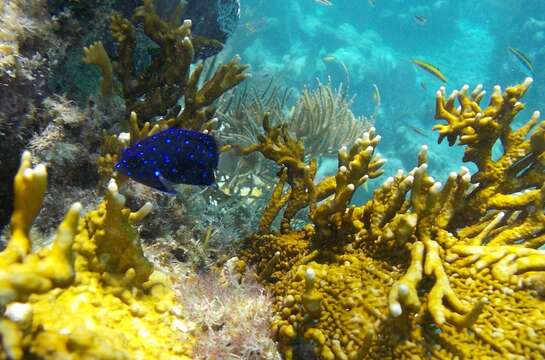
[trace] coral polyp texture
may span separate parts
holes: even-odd
[[[304,163],[303,144],[290,136],[281,125],[273,127],[264,121],[265,133],[257,144],[242,149],[242,153],[258,152],[282,166],[279,181],[263,214],[260,231],[248,239],[239,257],[256,268],[260,279],[273,293],[275,316],[272,327],[285,359],[305,357],[309,348],[321,359],[508,358],[543,358],[545,354],[545,306],[543,289],[545,280],[545,251],[539,249],[545,242],[544,206],[545,202],[544,167],[545,122],[539,121],[540,113],[536,111],[526,124],[516,129],[512,127],[513,120],[524,107],[521,100],[533,80],[529,79],[505,90],[495,87],[487,106],[480,105],[485,94],[480,85],[470,93],[467,85],[447,96],[442,88],[437,93],[436,119],[446,120],[446,125],[435,125],[441,137],[465,147],[464,161],[474,162],[478,170],[473,176],[467,168],[450,173],[443,185],[428,175],[427,146],[422,146],[414,169],[407,173],[400,170],[375,190],[371,199],[362,206],[351,205],[351,197],[358,186],[381,174],[383,161],[375,154],[380,138],[372,128],[350,148],[340,149],[337,175],[314,184],[315,163]],[[299,230],[292,230],[290,221],[294,214],[305,207],[309,208],[310,223]],[[280,232],[271,230],[271,224],[284,207]],[[492,156],[492,148],[499,141],[503,147],[501,157]]]
[[[189,329],[189,323],[182,318],[182,310],[175,300],[175,294],[167,274],[155,270],[144,256],[134,225],[147,215],[152,208],[148,203],[135,213],[124,207],[125,197],[118,192],[116,183],[111,180],[104,199],[97,208],[80,218],[81,204],[77,203],[70,208],[51,246],[33,252],[29,232],[33,221],[41,208],[47,181],[47,174],[43,164],[32,168],[29,153],[25,153],[15,181],[15,204],[11,224],[11,237],[5,250],[0,253],[0,308],[3,314],[0,318],[0,359],[38,358],[43,359],[152,359],[191,358],[191,351],[194,341]]]

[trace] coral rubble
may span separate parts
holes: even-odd
[[[45,359],[73,358],[125,359],[148,358],[169,359],[175,357],[190,358],[194,339],[189,330],[189,325],[182,317],[182,309],[175,299],[175,293],[167,275],[154,269],[150,262],[144,257],[134,225],[148,214],[152,207],[148,203],[135,213],[124,207],[125,199],[118,191],[116,183],[111,181],[103,201],[97,209],[88,213],[80,219],[81,204],[76,203],[69,210],[52,245],[35,251],[31,250],[30,227],[42,204],[48,176],[43,165],[31,168],[30,153],[25,153],[15,180],[15,204],[11,224],[11,237],[5,250],[0,253],[0,305],[3,315],[0,319],[0,358],[19,359],[31,357]]]
[[[275,317],[272,326],[285,359],[298,358],[309,346],[322,359],[403,358],[540,358],[545,356],[545,303],[542,296],[545,262],[543,218],[545,195],[543,168],[545,122],[539,122],[539,112],[535,112],[527,123],[518,129],[512,129],[512,121],[524,106],[520,101],[531,83],[531,78],[522,83],[506,89],[495,88],[488,106],[481,108],[482,85],[469,94],[467,85],[447,97],[443,88],[438,92],[436,118],[446,120],[447,125],[437,125],[441,139],[446,137],[451,145],[458,141],[465,149],[464,160],[474,162],[479,170],[472,176],[467,168],[451,173],[443,185],[428,175],[427,147],[423,146],[414,169],[407,174],[400,170],[376,189],[371,200],[361,206],[349,205],[355,188],[381,173],[382,160],[374,153],[380,139],[371,129],[349,149],[340,149],[337,175],[314,185],[314,163],[305,164],[303,144],[290,136],[283,125],[272,127],[264,121],[265,135],[260,136],[259,143],[242,149],[242,153],[260,152],[283,167],[270,203],[264,210],[260,232],[249,238],[240,256],[246,263],[254,265],[261,280],[273,292]],[[306,206],[312,223],[299,230],[291,230],[290,218]],[[280,233],[270,230],[270,225],[284,207]],[[498,159],[492,159],[492,148],[497,141],[501,142],[504,154]]]

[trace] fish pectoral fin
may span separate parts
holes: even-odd
[[[177,194],[177,190],[175,188],[176,184],[172,182],[160,175],[158,178],[160,182],[163,186],[165,190],[164,191],[170,194]]]

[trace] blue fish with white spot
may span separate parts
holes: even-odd
[[[212,185],[215,181],[214,172],[217,168],[219,157],[218,146],[213,136],[196,131],[179,128],[171,128],[141,140],[131,147],[124,149],[119,161],[115,166],[116,171],[129,177],[136,181],[159,190],[169,193],[174,193],[173,184]]]

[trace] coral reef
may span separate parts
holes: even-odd
[[[6,249],[0,253],[0,303],[3,315],[0,319],[0,357],[9,359],[36,358],[50,359],[69,358],[127,359],[132,358],[190,358],[193,338],[189,331],[190,324],[183,320],[181,307],[177,302],[168,275],[154,270],[152,264],[144,257],[134,225],[143,219],[152,208],[148,203],[135,213],[124,207],[125,197],[119,193],[115,181],[111,181],[103,201],[96,209],[88,213],[78,221],[81,204],[77,203],[70,208],[51,247],[45,247],[33,253],[29,233],[30,227],[42,204],[47,181],[45,166],[31,167],[30,154],[25,152],[15,182],[15,204],[11,224],[11,236]]]
[[[4,184],[11,184],[18,167],[20,155],[24,148],[32,150],[34,156],[40,154],[40,161],[48,161],[54,170],[50,175],[50,183],[53,187],[60,182],[66,183],[66,178],[57,177],[58,173],[69,174],[74,192],[81,192],[96,184],[96,176],[88,176],[90,172],[81,169],[92,170],[94,161],[89,161],[96,149],[97,135],[101,127],[108,128],[116,122],[114,114],[120,110],[114,102],[110,108],[103,107],[99,110],[89,98],[89,90],[94,84],[89,75],[80,68],[85,66],[79,57],[71,56],[74,47],[81,51],[81,43],[86,36],[93,36],[103,23],[101,14],[109,0],[96,2],[91,6],[83,2],[36,1],[17,0],[0,2],[0,99],[0,152],[4,155],[0,161],[2,168],[0,179]],[[12,186],[2,186],[0,190],[0,228],[9,221],[13,199]],[[65,208],[59,209],[50,206],[53,201],[46,206],[48,210],[54,209],[56,215],[52,221],[59,221]],[[63,192],[56,200],[63,199],[72,202],[76,198]],[[48,198],[59,193],[56,189],[48,193]],[[81,103],[90,104],[80,109]],[[11,55],[3,52],[8,48]],[[53,229],[50,222],[46,227]],[[75,98],[80,104],[74,103]]]
[[[337,174],[317,184],[313,182],[313,162],[304,163],[302,144],[285,132],[283,124],[272,128],[264,121],[265,132],[259,143],[243,149],[243,153],[257,151],[282,166],[280,178],[269,204],[263,212],[260,232],[250,237],[240,255],[245,263],[255,265],[260,279],[273,293],[275,318],[272,326],[285,359],[297,358],[310,346],[321,359],[402,358],[494,358],[498,357],[537,358],[545,356],[542,340],[545,335],[545,304],[541,295],[545,266],[545,251],[537,249],[543,245],[543,209],[545,198],[542,163],[545,122],[539,122],[539,112],[535,112],[527,123],[513,130],[511,122],[524,107],[520,100],[532,82],[528,79],[503,91],[496,86],[487,107],[480,106],[484,93],[480,85],[470,93],[467,85],[447,97],[443,88],[437,94],[436,118],[446,120],[447,125],[436,125],[440,139],[447,138],[452,145],[457,141],[465,148],[464,160],[474,162],[479,170],[472,176],[467,168],[451,173],[443,185],[428,175],[427,146],[421,148],[416,167],[407,174],[400,170],[375,190],[371,199],[362,206],[350,205],[354,190],[369,178],[380,176],[383,161],[374,153],[380,139],[371,129],[349,149],[340,149]],[[290,216],[308,206],[311,223],[296,231],[289,229]],[[280,233],[270,230],[270,224],[285,206]],[[503,146],[503,154],[498,160],[491,157],[492,146],[499,141]],[[291,187],[284,191],[285,182]]]
[[[134,9],[134,19],[143,25],[145,35],[158,46],[145,68],[137,69],[135,63],[135,52],[137,45],[137,35],[135,26],[120,14],[114,12],[111,18],[111,27],[112,35],[117,45],[118,58],[112,62],[113,70],[121,83],[123,97],[125,101],[127,118],[134,111],[142,121],[148,121],[155,117],[174,118],[177,126],[200,130],[201,126],[212,118],[213,110],[209,108],[218,97],[245,79],[246,66],[239,65],[235,59],[229,63],[221,66],[214,76],[205,83],[202,88],[197,88],[203,68],[201,63],[190,73],[190,68],[195,56],[194,41],[199,41],[191,38],[191,21],[186,19],[181,26],[171,24],[160,18],[156,12],[152,0],[144,0],[143,5]],[[109,64],[110,60],[100,42],[96,42],[90,47],[85,49],[85,61],[92,64],[100,63],[103,81],[103,86],[107,85],[111,76]],[[185,106],[180,114],[180,107],[177,100],[185,96]]]
[[[32,49],[28,49],[27,43],[36,43],[37,37],[43,37],[47,27],[43,15],[44,9],[42,1],[9,1],[1,0],[0,6],[0,151],[3,155],[0,161],[1,170],[0,181],[4,184],[11,184],[19,165],[19,156],[31,135],[31,131],[35,129],[40,121],[36,114],[45,84],[43,67],[44,59],[43,55]],[[1,186],[0,191],[0,229],[8,222],[12,209],[13,195],[11,186]]]
[[[322,158],[335,156],[338,148],[352,143],[373,125],[378,109],[378,105],[371,117],[355,116],[350,109],[352,102],[347,96],[343,87],[334,89],[330,81],[325,84],[319,83],[316,89],[305,89],[294,105],[289,104],[291,91],[275,85],[271,79],[265,86],[264,90],[244,87],[235,90],[231,96],[225,97],[219,105],[218,116],[222,126],[218,132],[218,136],[222,141],[235,147],[249,147],[260,140],[261,121],[266,116],[271,125],[286,124],[284,131],[304,142],[304,159],[318,158],[318,167]],[[234,159],[224,155],[224,163],[220,165],[220,175],[224,177],[220,183],[223,190],[230,194],[239,194],[244,190],[250,194],[269,194],[279,167],[250,152],[246,151],[247,156]],[[291,105],[291,111],[286,111]]]
[[[176,127],[201,131],[211,131],[217,124],[214,104],[219,97],[246,79],[248,66],[238,64],[238,58],[219,66],[213,73],[207,72],[205,80],[200,77],[205,69],[203,63],[197,64],[191,72],[191,65],[194,59],[195,51],[191,37],[191,21],[187,20],[180,26],[175,26],[161,19],[155,11],[152,1],[147,0],[134,10],[134,18],[143,23],[145,34],[159,46],[160,50],[154,55],[146,68],[139,71],[136,67],[134,59],[137,43],[136,30],[133,24],[119,13],[114,12],[111,19],[111,28],[112,34],[117,43],[117,51],[119,58],[111,62],[113,70],[121,85],[126,108],[129,133],[104,137],[101,154],[97,160],[99,172],[104,179],[114,176],[123,181],[127,179],[113,172],[113,166],[118,160],[120,153],[125,147],[134,145],[140,140],[167,128]],[[103,85],[110,83],[110,60],[101,42],[96,42],[84,50],[86,61],[90,64],[98,64],[102,71]],[[183,98],[183,111],[179,101]]]

